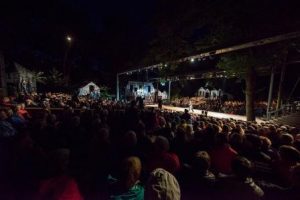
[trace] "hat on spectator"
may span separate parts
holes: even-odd
[[[146,185],[145,198],[147,200],[179,200],[181,195],[180,194],[180,187],[176,179],[172,174],[161,168],[156,168],[151,174]]]

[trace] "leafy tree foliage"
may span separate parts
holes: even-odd
[[[264,0],[259,1],[253,0],[243,0],[239,1],[233,0],[222,1],[212,0],[205,0],[201,1],[189,0],[183,2],[178,0],[163,0],[154,23],[156,35],[154,39],[150,44],[149,56],[145,60],[146,63],[153,63],[157,62],[166,63],[170,62],[169,65],[161,70],[161,75],[166,76],[175,70],[178,64],[169,61],[188,55],[195,54],[198,52],[225,47],[232,45],[259,39],[287,32],[296,31],[300,24],[299,16],[295,2],[279,0],[280,1]],[[253,104],[254,100],[255,80],[255,76],[258,74],[270,73],[270,66],[275,65],[279,65],[282,61],[282,48],[278,45],[271,48],[253,49],[250,51],[244,51],[233,54],[222,56],[217,66],[225,71],[230,75],[238,76],[246,80],[247,120],[254,120]]]
[[[48,83],[53,85],[56,86],[62,86],[64,82],[63,74],[55,68],[52,68],[49,72],[47,77],[47,81]]]
[[[44,73],[45,72],[40,72],[42,71],[38,72],[33,72],[33,78],[37,83],[46,84],[47,78]]]
[[[247,120],[252,121],[255,119],[254,112],[254,98],[255,80],[256,72],[255,67],[258,66],[259,60],[256,59],[253,55],[249,54],[244,54],[246,55],[240,55],[226,56],[222,57],[219,63],[218,62],[218,67],[225,71],[229,76],[238,76],[244,78],[246,82],[246,89],[245,93],[246,95],[246,112]]]

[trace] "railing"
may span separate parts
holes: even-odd
[[[267,111],[267,120],[271,120],[271,119],[275,118],[275,119],[282,116],[296,112],[299,112],[300,110],[300,104],[284,104],[286,105],[282,105],[281,108],[280,108],[276,110],[271,111]]]
[[[267,111],[267,120],[271,120],[273,117],[278,118],[280,116],[282,116],[285,110],[285,105],[280,108],[276,110],[272,111]]]

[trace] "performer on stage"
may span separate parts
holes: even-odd
[[[191,100],[189,100],[189,111],[190,111],[194,112],[193,107]]]
[[[157,103],[158,101],[158,90],[156,89],[154,93],[154,103]]]
[[[158,108],[161,109],[162,109],[162,98],[160,97],[158,97]]]
[[[32,83],[31,80],[28,80],[27,85],[27,90],[30,95],[33,91]]]
[[[25,94],[27,94],[27,84],[25,80],[23,80],[25,79],[21,80],[20,91]]]
[[[136,99],[136,101],[138,104],[138,108],[142,110],[143,108],[144,110],[144,98],[140,96],[139,95]]]

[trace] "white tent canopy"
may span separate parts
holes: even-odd
[[[93,82],[91,82],[86,85],[80,88],[79,89],[79,96],[83,96],[91,94],[91,92],[99,93],[100,95],[100,90],[99,86],[98,86]]]

